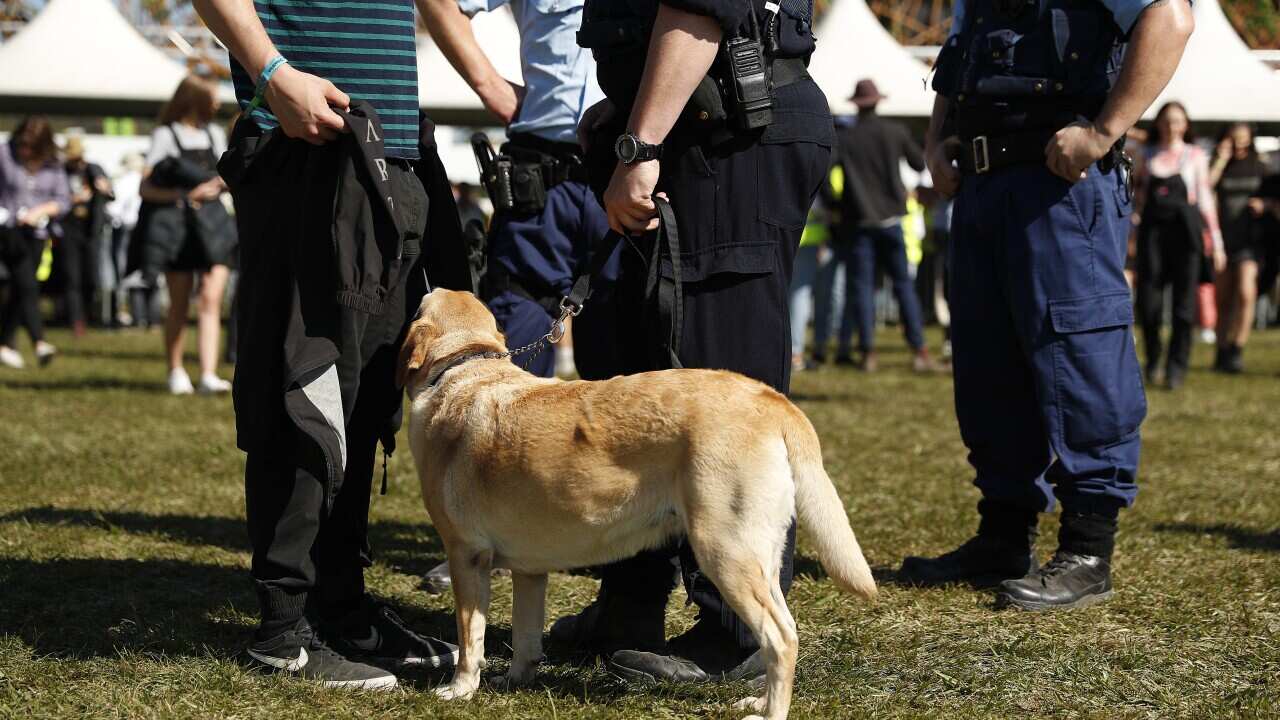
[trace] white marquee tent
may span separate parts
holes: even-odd
[[[872,78],[885,98],[878,108],[883,115],[906,117],[928,116],[932,110],[934,93],[924,86],[930,68],[911,56],[882,26],[863,0],[837,0],[816,28],[817,48],[810,65],[810,72],[827,96],[833,112],[837,114],[848,114],[856,110],[848,100],[858,79]]]
[[[14,112],[123,113],[150,113],[167,101],[188,70],[148,42],[118,11],[109,0],[51,0],[29,25],[0,47],[0,108]],[[224,86],[219,97],[226,103],[234,100],[229,87]]]
[[[1194,122],[1225,121],[1280,122],[1280,75],[1255,57],[1227,20],[1217,0],[1198,0],[1193,4],[1196,26],[1178,69],[1166,90],[1148,112],[1146,118],[1151,119],[1166,100],[1177,100],[1183,103]]]

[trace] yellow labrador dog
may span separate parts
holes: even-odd
[[[438,289],[424,298],[401,351],[398,376],[411,395],[410,439],[427,510],[444,543],[453,578],[460,653],[452,683],[436,691],[446,699],[468,699],[479,686],[492,567],[510,568],[513,580],[513,659],[506,683],[530,682],[541,653],[547,572],[618,561],[685,534],[702,569],[758,639],[768,669],[765,695],[742,700],[738,707],[778,720],[788,716],[798,647],[797,630],[779,587],[779,567],[787,529],[796,511],[815,542],[823,566],[840,587],[871,599],[877,590],[836,491],[823,467],[818,438],[805,415],[782,395],[761,383],[730,372],[692,369],[644,373],[595,382],[538,378],[497,356],[506,348],[492,313],[472,294]]]

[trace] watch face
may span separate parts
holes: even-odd
[[[635,137],[628,134],[624,134],[618,138],[615,148],[617,156],[625,163],[630,163],[634,162],[638,154],[639,149],[637,141]]]

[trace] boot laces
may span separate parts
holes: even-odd
[[[1040,573],[1044,578],[1052,578],[1069,570],[1075,563],[1076,556],[1061,552],[1057,552],[1049,562],[1041,568]]]

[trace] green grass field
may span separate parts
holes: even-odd
[[[1207,372],[1209,348],[1197,346],[1194,371],[1182,393],[1151,392],[1138,506],[1123,515],[1115,567],[1116,595],[1110,603],[1074,613],[1039,615],[994,610],[988,594],[963,587],[924,590],[893,585],[893,572],[904,555],[949,550],[974,530],[976,495],[955,424],[949,378],[912,376],[901,340],[887,333],[879,375],[832,369],[798,376],[794,393],[822,436],[828,470],[839,487],[864,550],[881,581],[881,598],[872,605],[840,594],[823,576],[802,536],[797,581],[789,599],[802,636],[793,718],[1006,717],[1280,717],[1280,332],[1259,335],[1247,353],[1248,375],[1228,379]],[[729,703],[746,694],[744,687],[682,686],[631,689],[593,662],[550,652],[534,688],[512,693],[483,691],[470,704],[443,705],[427,690],[443,680],[439,674],[409,673],[393,694],[348,694],[256,674],[243,668],[240,654],[256,618],[243,522],[242,455],[235,449],[230,398],[169,397],[156,334],[95,335],[77,344],[55,333],[64,355],[48,370],[0,371],[0,717],[152,717],[737,718]],[[390,494],[373,499],[371,534],[378,560],[368,575],[374,593],[402,607],[404,617],[423,631],[454,638],[451,597],[432,597],[418,590],[420,577],[443,557],[420,503],[412,459],[401,451],[390,462]],[[498,579],[488,639],[489,672],[503,671],[509,659],[510,582]],[[556,575],[550,582],[548,620],[588,603],[596,585],[590,578]],[[693,618],[679,589],[669,607],[669,632],[686,628]],[[1053,551],[1057,521],[1047,516],[1041,524],[1041,556]]]

